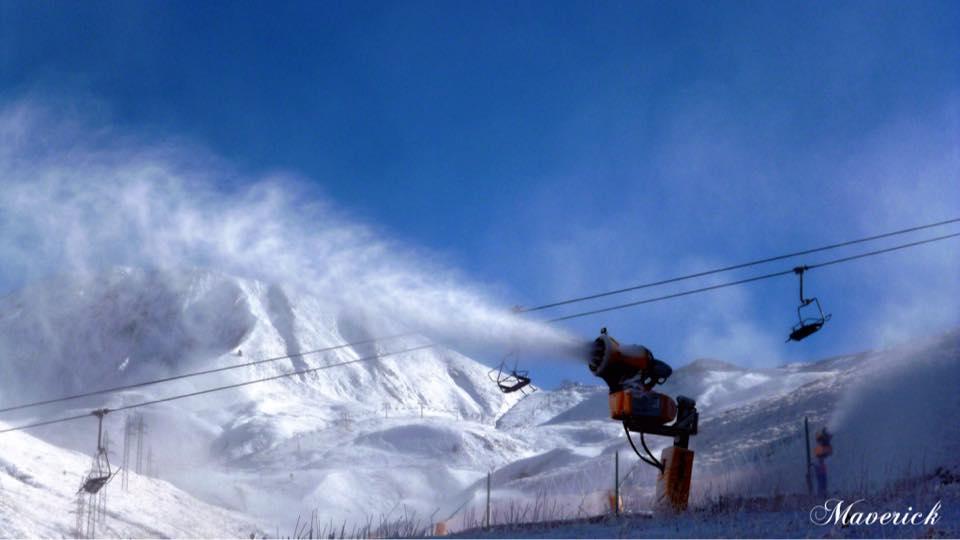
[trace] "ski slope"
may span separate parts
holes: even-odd
[[[90,456],[53,446],[25,433],[4,433],[0,458],[0,538],[33,537],[77,537],[76,510],[77,492],[91,461]],[[122,491],[119,477],[107,485],[107,519],[98,528],[100,537],[247,537],[252,533],[262,534],[263,530],[250,517],[205,503],[162,480],[139,475],[131,472],[129,476],[129,491]]]

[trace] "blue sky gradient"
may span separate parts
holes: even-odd
[[[91,115],[121,131],[150,139],[175,138],[210,150],[244,175],[283,171],[297,174],[346,213],[480,283],[505,304],[533,305],[960,215],[960,3],[954,2],[90,2],[7,2],[0,3],[0,100],[32,98]],[[753,365],[803,360],[883,345],[909,335],[934,333],[960,324],[955,304],[925,309],[960,290],[955,242],[811,274],[808,285],[835,317],[825,331],[802,344],[781,344],[795,315],[796,284],[786,279],[565,323],[585,338],[604,325],[625,341],[639,341],[677,365],[705,355]],[[546,368],[532,362],[533,374],[549,386],[564,378],[588,379],[573,368]],[[704,280],[590,304],[589,308],[715,282]],[[225,191],[239,188],[231,175],[216,179]]]

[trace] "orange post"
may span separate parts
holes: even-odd
[[[687,508],[690,490],[694,452],[686,448],[672,446],[663,450],[661,457],[664,468],[657,481],[656,498],[656,506],[658,510],[665,510],[675,512],[681,512]]]

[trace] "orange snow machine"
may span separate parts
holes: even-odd
[[[676,401],[665,394],[653,391],[654,386],[665,383],[672,373],[672,367],[656,358],[647,348],[640,345],[621,346],[604,328],[593,344],[589,365],[591,372],[605,381],[609,388],[609,403],[611,418],[622,422],[628,441],[639,458],[660,471],[657,488],[657,507],[680,512],[686,508],[689,497],[694,452],[688,448],[690,435],[697,435],[699,415],[694,400],[680,395]],[[675,438],[673,446],[664,449],[659,460],[650,451],[645,442],[644,433]],[[632,431],[640,434],[640,441],[646,455],[640,453],[631,436]]]

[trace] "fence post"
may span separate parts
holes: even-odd
[[[488,529],[490,528],[490,519],[491,511],[490,507],[491,503],[491,481],[492,473],[488,472],[487,480],[486,485],[486,501],[485,524],[485,528]]]
[[[812,485],[811,470],[812,466],[810,454],[809,427],[808,429],[808,419],[805,415],[804,421],[806,457],[806,483],[808,495],[812,495]]]
[[[619,466],[619,450],[615,454],[615,474],[614,507],[615,515],[619,517],[620,509],[620,495],[619,491],[620,487]]]

